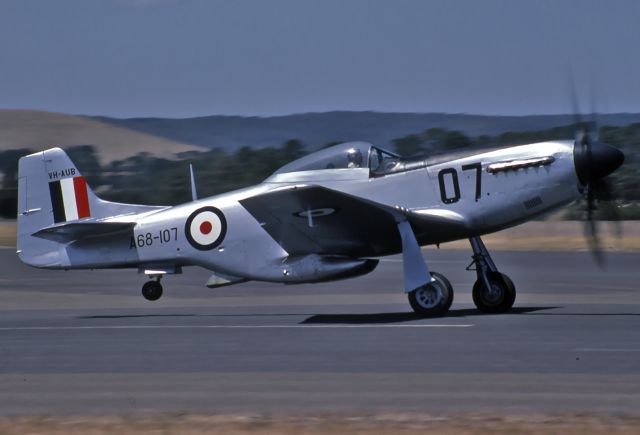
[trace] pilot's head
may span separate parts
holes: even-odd
[[[349,168],[357,168],[361,167],[362,163],[362,155],[360,150],[358,149],[352,148],[347,151],[348,165]]]

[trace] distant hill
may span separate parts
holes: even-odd
[[[93,145],[99,152],[100,159],[104,162],[126,158],[137,153],[144,152],[171,159],[178,152],[201,150],[200,146],[163,137],[159,135],[133,130],[115,123],[110,123],[87,117],[48,112],[27,110],[0,110],[0,150],[17,149],[40,150],[54,146],[67,147],[77,145]]]
[[[199,194],[208,196],[256,184],[283,165],[322,146],[335,141],[364,140],[392,148],[405,155],[421,152],[440,152],[460,147],[506,146],[573,136],[574,116],[494,117],[490,116],[356,112],[335,112],[262,118],[219,116],[185,119],[121,119],[79,116],[35,111],[0,110],[0,216],[12,217],[16,215],[18,158],[29,150],[37,150],[56,145],[63,146],[97,192],[107,200],[149,204],[181,204],[190,199],[188,164],[192,163],[197,174]],[[640,113],[599,116],[600,124],[611,126],[599,130],[602,140],[620,148],[626,155],[625,165],[610,178],[616,193],[616,205],[621,216],[628,219],[640,217],[640,192],[636,186],[640,164]],[[574,219],[582,219],[585,211],[575,206],[567,212]],[[602,207],[601,216],[607,220],[616,217],[610,211],[616,208]],[[230,152],[217,152],[218,146]]]
[[[364,140],[383,146],[389,146],[392,140],[409,134],[419,133],[428,128],[435,127],[461,131],[470,136],[495,135],[509,131],[534,131],[572,124],[575,120],[574,115],[506,116],[491,116],[431,113],[425,114],[407,113],[353,112],[336,111],[336,112],[301,114],[272,117],[210,116],[184,119],[146,118],[119,119],[100,117],[92,119],[179,142],[210,148],[218,147],[231,150],[245,146],[260,148],[269,146],[276,147],[290,139],[296,138],[313,148],[335,141]],[[598,116],[599,125],[623,126],[640,121],[640,114],[610,114]]]
[[[273,117],[212,116],[181,119],[157,118],[139,118],[121,119],[105,117],[93,117],[27,110],[0,110],[0,150],[17,149],[39,150],[53,146],[69,147],[80,145],[93,145],[97,150],[102,163],[123,159],[142,152],[165,158],[174,158],[176,154],[220,147],[232,152],[246,145],[253,148],[279,147],[289,139],[299,139],[311,149],[336,141],[362,140],[389,147],[394,139],[435,127],[461,131],[470,136],[495,135],[506,132],[534,131],[571,124],[575,121],[573,115],[509,116],[492,116],[428,113],[335,112],[299,114]],[[640,114],[611,114],[599,116],[600,125],[623,126],[640,121]]]

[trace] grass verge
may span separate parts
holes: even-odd
[[[577,221],[532,221],[519,226],[484,236],[484,240],[489,249],[496,250],[524,250],[547,251],[585,251],[590,249],[584,234],[584,223]],[[640,252],[640,221],[625,221],[618,224],[607,222],[598,223],[603,250],[612,251]],[[16,246],[16,221],[0,221],[0,246]],[[441,245],[442,249],[469,249],[469,244],[466,239]]]
[[[402,414],[390,414],[341,416],[327,415],[292,416],[210,415],[171,414],[116,417],[16,417],[0,419],[0,433],[8,435],[31,433],[62,435],[90,434],[95,435],[118,433],[123,434],[157,434],[161,433],[182,434],[282,434],[286,435],[301,434],[413,434],[433,433],[444,434],[510,434],[515,433],[538,434],[545,433],[582,434],[636,434],[640,432],[640,416],[608,416],[583,414],[569,415],[515,415],[501,416],[468,414],[443,416]]]

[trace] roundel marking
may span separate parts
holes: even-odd
[[[185,235],[190,244],[196,249],[204,251],[213,249],[221,243],[226,235],[227,225],[226,219],[222,211],[214,207],[208,206],[197,209],[191,213],[187,219],[185,225]]]
[[[322,217],[330,215],[336,212],[337,210],[333,208],[320,208],[316,209],[306,210],[294,213],[295,216],[303,218],[316,217]]]

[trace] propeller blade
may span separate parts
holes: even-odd
[[[585,227],[584,231],[587,243],[596,264],[601,268],[605,266],[605,258],[601,246],[601,242],[599,237],[598,224],[595,218],[596,204],[595,205],[596,197],[596,192],[594,184],[590,183],[587,189],[587,218],[585,222]]]
[[[590,96],[591,123],[590,121],[592,134],[590,135],[597,141],[599,138],[599,124],[598,120],[597,99],[596,90],[594,85],[592,81],[591,85]]]
[[[600,240],[597,234],[597,226],[595,221],[588,221],[589,230],[592,234],[588,234],[586,238],[591,253],[595,262],[600,268],[604,268],[606,265],[606,258],[602,250]]]
[[[581,111],[579,105],[575,83],[575,79],[572,71],[569,75],[569,87],[571,92],[571,96],[572,110],[574,118],[574,123],[578,126],[579,130],[582,127],[583,121],[581,114]]]
[[[610,178],[599,179],[595,184],[595,196],[598,202],[599,217],[604,220],[611,221],[613,227],[614,235],[618,238],[622,238],[622,216],[618,207],[615,201],[616,195],[614,185]]]
[[[574,146],[574,159],[581,184],[586,188],[586,216],[584,233],[595,262],[602,268],[605,264],[605,257],[603,252],[599,231],[598,218],[614,221],[615,234],[620,237],[622,233],[619,211],[614,201],[615,197],[612,184],[604,178],[621,165],[624,160],[624,155],[610,146],[596,141],[599,133],[598,122],[598,113],[596,105],[596,93],[592,83],[590,95],[590,104],[591,114],[587,122],[580,113],[580,108],[573,74],[570,74],[569,79],[571,98],[577,128]]]

